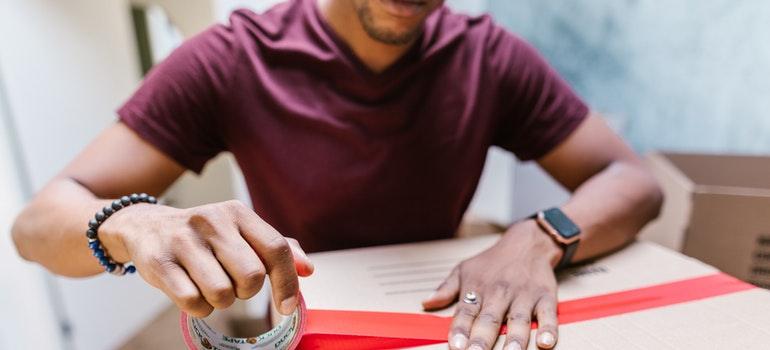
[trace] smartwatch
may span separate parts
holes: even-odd
[[[581,231],[574,222],[567,217],[560,208],[553,208],[541,211],[529,217],[535,220],[542,230],[547,234],[562,248],[563,252],[561,259],[557,264],[556,269],[562,269],[570,264],[579,243]]]

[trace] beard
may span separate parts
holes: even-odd
[[[360,21],[366,33],[373,39],[384,44],[398,46],[406,45],[411,43],[422,33],[422,26],[417,26],[403,32],[397,32],[383,28],[377,25],[368,2],[369,1],[365,1],[355,9]]]

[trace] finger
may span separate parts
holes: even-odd
[[[482,307],[471,328],[470,337],[469,350],[487,350],[492,348],[499,336],[503,318],[510,305],[510,298],[509,285],[506,283],[495,283],[490,287],[485,289],[483,299]]]
[[[235,301],[235,294],[231,280],[211,251],[204,247],[190,245],[190,246],[183,248],[186,251],[177,254],[180,263],[197,287],[200,292],[208,303],[215,308],[222,309],[229,307]]]
[[[457,300],[460,282],[459,275],[459,268],[455,267],[450,273],[450,275],[442,282],[434,293],[421,303],[425,310],[433,310],[447,307]]]
[[[227,237],[217,236],[217,239],[212,239],[209,243],[212,247],[215,256],[228,275],[234,286],[236,298],[247,300],[257,294],[263,285],[266,273],[266,269],[253,249],[244,241],[239,234],[235,237]]]
[[[251,210],[240,208],[238,224],[242,234],[246,240],[258,254],[265,265],[271,282],[274,301],[280,313],[287,315],[294,311],[298,303],[299,284],[293,256],[290,245],[284,237],[278,233],[275,229],[260,218]]]
[[[304,277],[311,276],[314,270],[314,266],[312,262],[301,247],[299,243],[296,239],[290,238],[286,238],[290,245],[294,258],[295,268],[299,276]]]
[[[201,318],[208,316],[213,311],[213,307],[206,302],[196,286],[184,270],[184,269],[175,264],[167,264],[162,273],[156,275],[158,283],[158,287],[176,304],[178,308],[186,312],[194,317]]]
[[[475,304],[471,304],[463,302],[458,303],[456,307],[454,316],[451,324],[449,338],[449,348],[455,350],[465,350],[470,336],[470,329],[480,310],[481,299]],[[464,288],[464,294],[472,290],[476,291],[479,289],[473,288]]]
[[[525,295],[518,295],[512,304],[508,312],[507,323],[507,334],[504,350],[517,350],[526,349],[529,342],[531,331],[531,318],[535,303],[532,298]]]
[[[555,345],[558,339],[558,333],[557,326],[558,322],[557,315],[557,306],[556,297],[552,295],[548,295],[542,297],[538,302],[535,308],[536,315],[538,320],[537,343],[538,347],[545,349],[552,349]]]

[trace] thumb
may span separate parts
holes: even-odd
[[[314,269],[314,265],[301,247],[296,239],[290,238],[286,238],[291,248],[292,253],[294,259],[295,267],[299,276],[304,277],[308,277],[313,273]]]
[[[423,309],[427,311],[444,308],[450,305],[456,301],[459,293],[460,282],[459,273],[459,266],[454,268],[450,274],[431,296],[430,296],[422,302]]]

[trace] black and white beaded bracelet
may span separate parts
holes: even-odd
[[[124,264],[116,262],[107,254],[98,237],[98,230],[102,223],[117,211],[133,204],[142,203],[157,204],[157,199],[145,193],[138,194],[134,193],[128,196],[124,196],[114,201],[109,205],[105,207],[94,215],[94,218],[89,221],[86,233],[88,240],[88,247],[92,250],[93,254],[99,261],[106,271],[114,275],[121,275],[130,274],[136,272],[135,266],[129,263]]]

